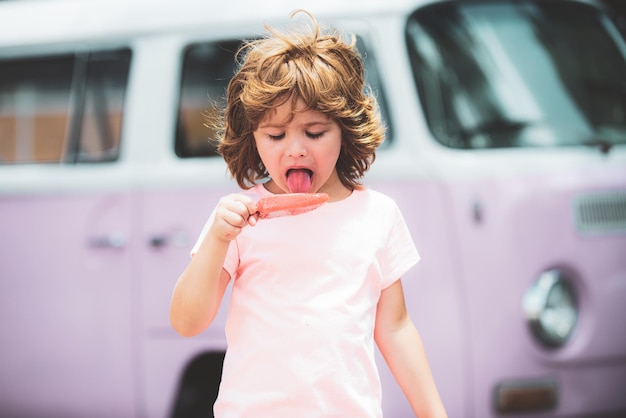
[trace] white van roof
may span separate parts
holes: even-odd
[[[252,28],[262,28],[263,23],[286,20],[291,12],[297,9],[307,9],[322,21],[324,17],[357,17],[362,14],[377,15],[413,9],[428,0],[295,0],[273,0],[264,2],[257,0],[9,0],[0,2],[0,47],[15,47],[38,44],[47,44],[112,37],[119,37],[184,30],[199,30],[210,27],[226,27],[235,23],[239,26],[247,23]]]

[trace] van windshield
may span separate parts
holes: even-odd
[[[448,2],[431,5],[418,10],[408,20],[406,36],[414,77],[427,122],[434,137],[446,147],[469,149],[546,146],[596,146],[606,151],[613,145],[626,143],[626,45],[609,19],[593,6],[573,1],[512,1]]]

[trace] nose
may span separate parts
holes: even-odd
[[[286,138],[287,140],[287,154],[291,157],[303,157],[307,155],[306,138],[300,135],[293,135]]]

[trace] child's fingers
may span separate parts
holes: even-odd
[[[240,216],[243,223],[232,224],[238,226],[243,226],[254,223],[254,215],[255,215],[257,210],[255,202],[247,196],[243,195],[233,195],[232,207],[230,205],[231,211],[235,213]],[[251,222],[250,219],[253,219]]]
[[[218,204],[216,215],[216,221],[222,221],[227,225],[231,227],[240,229],[248,225],[254,225],[256,222],[256,203],[248,196],[240,194],[233,194],[222,198]],[[229,235],[231,235],[233,231],[230,231]],[[237,233],[241,231],[236,231]]]
[[[255,201],[251,198],[249,196],[243,195],[238,195],[238,198],[239,196],[241,202],[246,206],[246,208],[248,215],[248,219],[253,216],[257,213],[257,205]]]
[[[250,226],[254,226],[256,225],[259,218],[259,215],[256,211],[255,213],[250,215],[248,219],[248,223]]]
[[[242,212],[239,210],[228,210],[223,212],[222,219],[229,225],[235,227],[240,228],[244,227],[247,223],[248,216],[247,212]]]

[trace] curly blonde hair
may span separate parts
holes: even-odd
[[[342,184],[351,189],[361,188],[360,180],[375,158],[375,150],[384,141],[385,128],[381,120],[377,102],[364,78],[364,65],[353,35],[349,44],[335,29],[323,34],[314,16],[303,10],[298,10],[290,14],[291,19],[296,13],[303,12],[312,20],[309,30],[281,32],[266,25],[268,37],[247,42],[238,52],[239,69],[229,83],[227,90],[227,101],[219,137],[218,151],[224,158],[232,175],[242,189],[248,189],[269,175],[257,151],[253,133],[269,111],[289,100],[295,105],[298,100],[302,100],[306,110],[314,110],[322,112],[338,123],[342,132],[342,145],[336,168]]]

